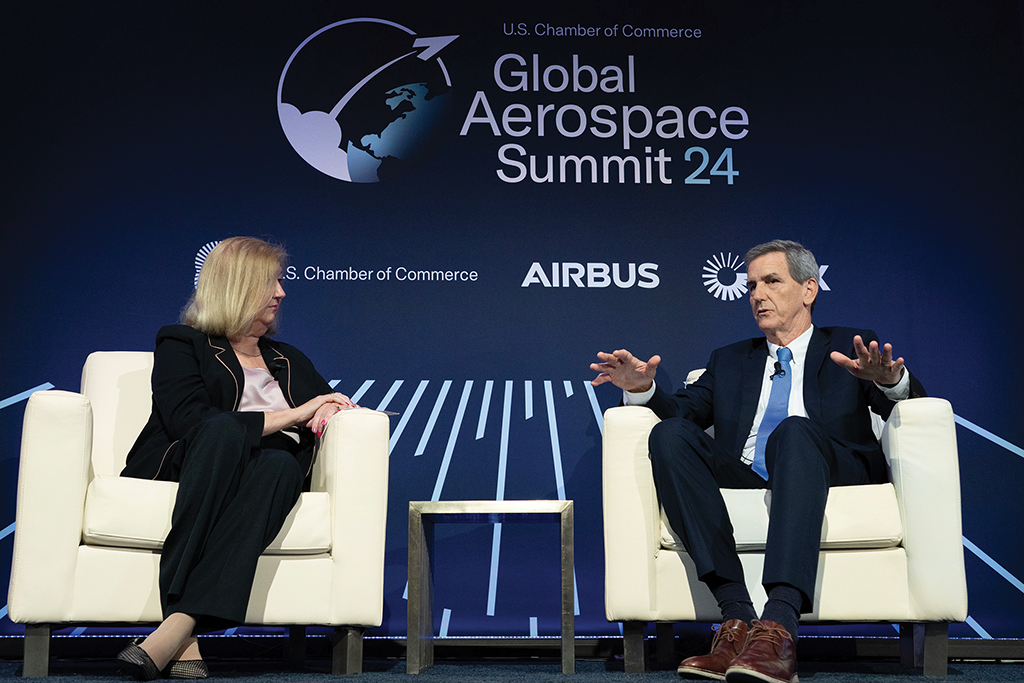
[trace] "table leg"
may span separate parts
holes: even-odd
[[[407,622],[407,674],[418,674],[433,665],[433,632],[432,609],[433,570],[432,564],[434,528],[433,521],[428,517],[424,518],[420,511],[410,506],[409,517],[409,540]]]
[[[575,674],[574,605],[574,525],[573,504],[570,500],[560,516],[561,528],[561,558],[562,612],[561,634],[562,644],[561,650],[563,674]]]

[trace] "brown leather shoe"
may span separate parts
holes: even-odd
[[[715,628],[717,632],[713,640],[710,654],[690,657],[682,661],[677,668],[677,672],[681,675],[721,680],[725,679],[725,674],[735,656],[742,650],[747,637],[749,626],[743,621],[739,619],[732,619]]]
[[[754,620],[747,635],[743,650],[733,659],[726,672],[725,680],[729,683],[797,683],[795,644],[789,632],[782,626],[772,621]]]

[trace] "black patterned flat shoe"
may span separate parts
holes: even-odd
[[[191,660],[179,660],[172,663],[168,670],[168,677],[171,679],[179,679],[192,680],[205,679],[209,677],[209,670],[205,661],[201,659],[193,659]]]
[[[152,681],[160,676],[160,671],[146,652],[138,645],[136,640],[120,652],[116,658],[121,664],[121,668],[135,679],[141,681]]]

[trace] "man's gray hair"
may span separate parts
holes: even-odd
[[[785,254],[791,277],[798,282],[803,283],[810,279],[819,280],[819,268],[813,253],[795,241],[785,240],[773,240],[754,247],[747,252],[744,258],[745,263],[749,265],[754,259],[770,253],[781,252]]]

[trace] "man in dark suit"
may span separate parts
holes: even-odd
[[[747,253],[747,285],[753,315],[764,336],[714,350],[701,378],[672,396],[654,383],[659,355],[644,362],[624,350],[598,354],[593,385],[611,382],[624,390],[624,404],[648,405],[662,420],[650,434],[649,447],[656,487],[670,524],[683,541],[700,577],[715,595],[724,616],[710,654],[686,659],[678,667],[679,674],[730,681],[774,681],[788,683],[796,676],[795,645],[799,615],[812,608],[822,522],[829,487],[882,482],[887,478],[884,456],[873,433],[869,409],[887,419],[896,401],[925,393],[887,343],[881,348],[872,331],[846,328],[815,328],[810,320],[818,292],[818,267],[813,254],[796,242],[777,240],[756,246]],[[769,488],[772,495],[763,577],[768,600],[759,621],[748,593],[720,488]],[[703,431],[714,425],[714,438]]]

